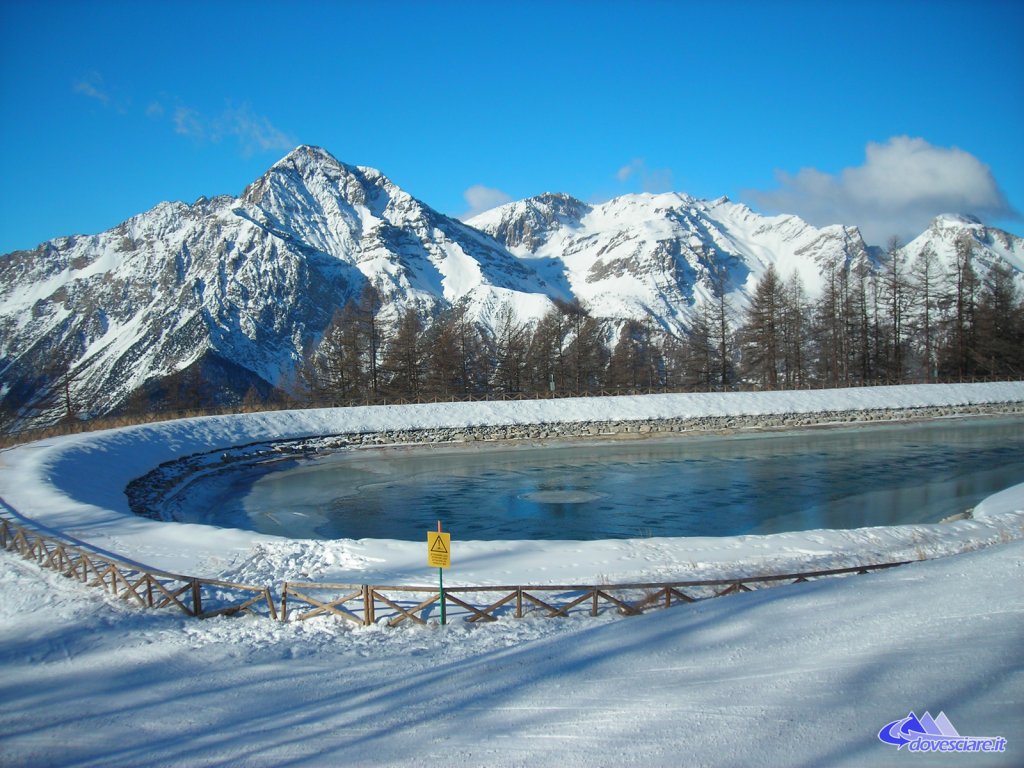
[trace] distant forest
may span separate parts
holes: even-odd
[[[469,321],[463,307],[455,306],[425,325],[418,312],[409,308],[387,332],[378,323],[379,301],[372,288],[337,312],[318,345],[307,351],[297,377],[298,400],[311,404],[340,404],[385,398],[424,399],[480,395],[541,396],[596,393],[828,387],[1020,377],[1024,374],[1024,306],[1011,270],[994,265],[979,281],[969,240],[962,239],[952,268],[942,269],[936,255],[927,249],[909,264],[898,242],[892,241],[878,269],[852,268],[838,261],[824,265],[825,290],[818,300],[811,302],[797,275],[783,277],[771,265],[761,278],[746,310],[733,309],[718,279],[715,300],[697,308],[689,335],[681,338],[665,333],[653,320],[618,323],[609,343],[608,322],[593,317],[582,304],[559,305],[536,323],[526,324],[505,306],[490,331]]]

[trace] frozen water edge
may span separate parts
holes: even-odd
[[[160,522],[132,516],[123,489],[133,479],[163,463],[188,455],[231,450],[256,453],[279,441],[327,435],[424,429],[454,429],[496,425],[681,418],[703,416],[747,416],[948,406],[955,410],[985,403],[1024,403],[1024,382],[968,385],[925,385],[800,392],[699,394],[498,403],[464,403],[283,412],[187,420],[43,441],[7,451],[0,458],[0,496],[19,513],[40,524],[154,567],[185,574],[271,585],[287,579],[382,583],[422,583],[430,577],[421,544],[384,539],[296,541],[214,526]],[[718,538],[654,538],[584,542],[456,541],[450,584],[628,582],[710,578],[746,572],[781,572],[938,557],[1024,536],[1024,489],[1022,485],[986,500],[975,512],[974,518],[941,525],[921,525]]]

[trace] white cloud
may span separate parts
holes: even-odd
[[[249,104],[244,103],[237,107],[229,105],[215,122],[216,129],[215,136],[219,138],[221,134],[235,136],[240,142],[245,153],[249,154],[274,150],[290,150],[300,143],[294,138],[274,126],[267,117],[253,112]]]
[[[626,183],[632,180],[638,181],[641,191],[651,193],[659,193],[671,191],[673,182],[672,170],[665,168],[655,169],[649,168],[644,158],[634,158],[631,162],[621,167],[615,174],[616,179],[621,183]]]
[[[500,189],[493,188],[478,184],[470,187],[464,191],[463,196],[469,209],[458,218],[465,220],[481,213],[512,201],[511,197]]]
[[[175,132],[181,135],[197,139],[201,139],[205,138],[207,133],[204,120],[198,112],[190,108],[182,106],[175,107],[172,117],[175,128]]]
[[[864,165],[847,168],[834,176],[808,167],[793,175],[777,171],[779,188],[774,190],[750,190],[743,193],[767,211],[797,214],[815,227],[835,224],[858,225],[867,243],[882,245],[893,235],[906,240],[923,232],[935,216],[944,213],[971,214],[983,219],[1017,217],[999,188],[988,166],[969,153],[960,149],[937,147],[920,138],[899,136],[882,143],[869,143],[866,148]]]
[[[643,169],[644,165],[644,161],[637,157],[628,164],[621,167],[616,174],[616,179],[620,182],[625,183],[632,176],[639,171]]]
[[[226,137],[236,137],[244,154],[292,149],[299,143],[295,138],[274,126],[266,116],[255,113],[250,104],[244,102],[236,106],[229,101],[220,113],[212,117],[180,102],[172,96],[161,94],[159,98],[151,100],[143,110],[147,117],[154,120],[162,120],[168,113],[175,132],[199,142],[207,141],[218,143]],[[91,72],[73,83],[73,88],[75,92],[113,108],[123,114],[127,113],[131,101],[119,98],[115,101],[106,87],[102,76],[97,72]],[[164,108],[167,102],[178,104],[171,109]]]
[[[245,155],[274,150],[290,150],[300,142],[274,126],[267,117],[254,112],[248,103],[235,106],[229,103],[219,115],[211,118],[190,107],[179,105],[172,110],[171,117],[176,133],[200,141],[221,142],[227,137],[236,138]],[[151,118],[158,119],[164,114],[163,106],[158,102],[152,102],[146,111]]]
[[[95,72],[92,72],[77,81],[73,84],[73,91],[106,105],[110,103],[111,99],[105,88],[102,76]]]

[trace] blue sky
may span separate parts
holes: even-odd
[[[727,195],[760,211],[798,213],[814,224],[860,224],[871,242],[917,233],[937,212],[967,212],[1024,235],[1024,2],[668,2],[363,3],[27,2],[4,0],[0,5],[0,146],[2,152],[0,252],[33,246],[53,236],[101,231],[163,200],[193,201],[201,195],[237,194],[297,143],[319,144],[346,163],[374,166],[419,199],[451,216],[547,191],[562,191],[594,203],[628,192],[674,190],[708,198]]]

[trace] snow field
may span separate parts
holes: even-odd
[[[253,618],[194,620],[176,614],[137,611],[1,552],[2,600],[0,609],[0,763],[9,766],[421,765],[426,766],[790,765],[889,766],[908,758],[877,740],[878,729],[913,710],[944,711],[962,734],[999,735],[1009,740],[1006,754],[986,756],[985,765],[1017,766],[1022,758],[1024,675],[1020,652],[1024,638],[1024,541],[954,557],[914,564],[881,573],[738,595],[632,618],[500,621],[496,624],[354,629],[331,620],[284,624]],[[915,765],[949,765],[949,757],[915,755]]]
[[[630,618],[504,619],[495,623],[359,628],[328,619],[286,624],[250,617],[196,620],[171,612],[143,612],[0,551],[0,766],[280,766],[374,765],[475,766],[742,765],[865,766],[970,764],[969,758],[903,754],[877,740],[880,728],[912,711],[944,712],[961,734],[1005,737],[1008,751],[978,759],[977,765],[1024,765],[1024,540],[1024,483],[988,498],[972,519],[950,524],[716,539],[662,539],[592,542],[460,542],[459,556],[474,565],[451,575],[468,583],[553,583],[602,575],[610,581],[644,580],[639,575],[695,570],[705,574],[808,563],[821,567],[902,559],[900,552],[931,556],[968,551],[877,573],[736,595]],[[423,545],[389,540],[302,542],[198,525],[164,524],[131,516],[122,491],[128,480],[174,457],[263,440],[347,431],[495,423],[532,423],[556,407],[559,419],[644,418],[692,413],[774,413],[1024,401],[1024,384],[1004,384],[649,398],[298,412],[196,420],[45,441],[0,453],[0,496],[19,512],[42,525],[171,571],[277,582],[294,574],[369,582],[425,578]]]

